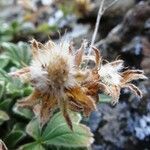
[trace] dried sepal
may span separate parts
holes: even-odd
[[[34,39],[33,38],[30,42],[31,44],[32,52],[33,60],[35,56],[36,57],[38,54],[38,42]]]
[[[68,108],[69,106],[67,100],[64,98],[59,101],[60,105],[60,108],[63,115],[66,121],[66,122],[71,130],[73,130],[73,126],[69,115],[68,112]]]
[[[43,101],[41,101],[41,109],[39,110],[40,112],[39,116],[40,118],[40,123],[42,127],[50,118],[53,114],[54,111],[57,107],[57,102],[55,98],[56,97],[48,96],[50,95],[46,95],[42,97],[43,99]]]
[[[131,92],[132,92],[137,96],[142,97],[142,93],[140,89],[136,86],[133,84],[127,84],[123,87],[129,88]]]
[[[115,86],[112,86],[110,90],[111,90],[111,91],[112,103],[111,101],[112,105],[113,105],[117,104],[120,96],[120,92],[121,88],[119,86],[113,85]]]
[[[78,82],[81,82],[87,79],[89,75],[89,71],[87,71],[77,70],[79,69],[75,70],[75,72],[73,72],[73,74],[75,78]]]
[[[10,76],[15,77],[21,77],[21,76],[30,72],[30,68],[29,67],[25,67],[17,71],[9,73]]]
[[[84,45],[83,42],[81,46],[76,52],[74,60],[75,58],[74,62],[75,60],[75,66],[79,67],[80,63],[81,65],[83,55],[84,53]]]
[[[145,76],[143,71],[141,70],[126,70],[128,71],[124,71],[121,76],[122,76],[122,82],[121,80],[122,84],[125,84],[130,82],[134,80],[143,79],[147,79],[147,77]]]
[[[99,83],[99,91],[109,96],[111,95],[111,91],[109,86],[108,86],[103,83]]]
[[[102,62],[101,58],[100,49],[99,51],[96,47],[92,47],[92,49],[93,49],[95,53],[95,58],[96,66],[98,69],[101,65],[101,60]]]
[[[114,67],[119,69],[119,70],[123,68],[123,65],[124,61],[122,60],[118,60],[114,61],[109,63],[109,64]]]
[[[18,101],[18,106],[21,107],[32,107],[38,103],[41,96],[41,93],[39,91],[35,90],[34,90],[31,95],[27,96],[29,97],[23,98],[23,99]]]
[[[84,110],[83,105],[82,107],[81,103],[78,102],[73,100],[73,99],[70,98],[69,101],[69,106],[68,106],[70,110],[77,112],[83,112]]]
[[[73,87],[75,88],[71,88],[67,89],[67,93],[68,97],[74,99],[76,101],[77,101],[82,104],[84,109],[88,109],[90,112],[96,109],[96,107],[95,103],[91,97],[86,95],[86,93],[80,88],[82,87]]]
[[[49,41],[45,43],[45,48],[48,50],[50,50],[54,48],[55,47],[56,47],[55,43],[53,41],[49,40]]]

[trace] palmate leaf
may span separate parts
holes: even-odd
[[[39,123],[37,119],[33,119],[27,126],[26,131],[30,136],[34,138],[36,142],[32,143],[31,145],[31,143],[27,146],[35,146],[37,142],[37,145],[42,144],[44,146],[50,146],[52,145],[58,147],[64,147],[65,149],[72,148],[77,149],[81,147],[88,147],[92,144],[93,140],[93,134],[91,133],[89,128],[84,125],[80,124],[81,117],[79,114],[71,112],[70,115],[71,119],[73,123],[73,130],[72,132],[66,123],[66,122],[62,114],[60,113],[61,112],[57,113],[52,117],[43,131],[41,133],[41,127],[40,129]]]
[[[23,145],[21,147],[20,146],[18,150],[45,150],[42,144],[41,133],[41,128],[40,128],[38,120],[34,118],[27,126],[26,129],[27,134],[28,134],[35,139],[35,142],[30,143]]]
[[[52,145],[68,147],[86,147],[90,146],[93,141],[93,136],[88,127],[79,123],[81,118],[79,114],[73,113],[70,114],[71,118],[72,118],[73,126],[73,131],[69,130],[71,129],[67,127],[69,126],[67,125],[65,120],[61,113],[59,113],[55,115],[54,116],[48,124],[45,130],[42,135],[43,139],[44,139],[44,143],[48,145]]]
[[[29,64],[29,63],[31,59],[31,53],[30,48],[28,44],[23,42],[19,42],[17,45],[9,42],[2,42],[0,45],[4,50],[4,51],[3,55],[8,56],[6,57],[10,58],[11,62],[18,67],[23,67]]]

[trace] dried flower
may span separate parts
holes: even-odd
[[[93,55],[88,57],[84,53],[84,44],[82,44],[80,49],[73,53],[69,44],[63,44],[57,45],[51,41],[46,42],[48,43],[43,44],[35,40],[31,40],[33,60],[30,66],[10,74],[13,76],[21,77],[20,78],[30,82],[34,88],[33,93],[21,101],[18,101],[18,105],[21,107],[31,107],[34,111],[39,112],[39,116],[41,125],[45,124],[56,109],[60,109],[70,129],[73,129],[71,120],[68,112],[69,110],[73,111],[82,112],[87,117],[92,111],[96,110],[96,103],[98,100],[98,95],[101,91],[113,97],[113,103],[118,101],[120,93],[120,88],[127,87],[133,91],[137,95],[142,96],[141,91],[134,85],[130,83],[133,80],[142,79],[146,78],[141,70],[129,70],[122,72],[121,71],[123,68],[123,60],[118,60],[110,63],[102,64],[102,58],[100,52],[97,48],[93,47]],[[87,59],[91,59],[95,65],[89,69],[83,65]]]
[[[113,99],[112,98],[112,103],[115,104],[117,103],[120,95],[120,92],[121,88],[128,88],[137,96],[142,97],[142,93],[139,88],[134,85],[135,84],[130,83],[131,81],[141,79],[147,79],[147,78],[142,70],[130,70],[122,71],[124,68],[123,64],[123,60],[116,60],[116,61],[109,63],[109,62],[104,65],[102,65],[99,71],[99,74],[101,78],[101,82],[105,84],[108,89],[109,89],[110,93],[107,93],[111,95]]]

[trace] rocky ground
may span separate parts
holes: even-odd
[[[92,113],[89,120],[87,123],[94,134],[95,140],[93,146],[93,150],[142,150],[146,150],[150,149],[150,79],[146,81],[136,83],[143,92],[143,98],[140,99],[130,94],[128,90],[124,89],[121,94],[120,101],[116,106],[106,103],[100,103],[98,106],[98,111]],[[147,76],[150,77],[150,5],[150,1],[132,0],[123,1],[121,0],[106,11],[102,18],[95,45],[99,48],[106,59],[111,60],[119,57],[125,60],[125,65],[134,68],[144,69]],[[19,34],[11,39],[11,41],[16,42],[21,40],[26,41],[30,39],[33,36],[43,42],[48,39],[48,34],[40,34],[47,31],[47,26],[39,26],[47,21],[49,25],[53,25],[55,31],[51,32],[50,37],[57,41],[59,37],[57,30],[58,28],[62,38],[68,39],[72,38],[77,48],[85,37],[90,44],[98,9],[99,0],[93,0],[94,8],[92,11],[83,13],[83,7],[81,7],[82,12],[79,9],[77,15],[68,13],[64,19],[62,16],[62,12],[54,6],[50,9],[40,1],[37,3],[35,8],[20,5],[14,6],[15,4],[7,7],[3,10],[1,10],[0,18],[5,18],[6,22],[11,22],[16,16],[20,23],[23,17],[29,20],[23,24],[21,31],[19,28]],[[23,6],[24,9],[29,9],[32,15],[25,14],[25,11],[20,11]],[[11,15],[9,12],[10,7],[12,8]],[[57,28],[54,24],[58,24]],[[37,32],[30,32],[35,30]]]

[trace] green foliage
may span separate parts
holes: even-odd
[[[3,41],[0,45],[4,51],[1,55],[0,60],[1,61],[6,58],[5,62],[1,64],[3,65],[1,66],[3,69],[7,66],[9,62],[16,66],[17,68],[25,66],[28,64],[29,64],[31,58],[31,54],[30,50],[29,45],[23,42],[19,42],[17,45],[12,43],[4,42]]]
[[[33,149],[38,147],[40,149],[44,149],[49,146],[55,146],[59,148],[68,149],[72,147],[77,149],[81,147],[89,147],[90,145],[93,141],[93,136],[88,127],[79,123],[81,119],[81,117],[79,114],[75,113],[70,113],[72,119],[73,125],[73,130],[72,132],[66,123],[62,114],[60,113],[56,113],[47,124],[45,128],[42,131],[42,128],[40,128],[39,123],[37,119],[34,119],[30,121],[26,128],[26,131],[35,141],[31,143],[26,144],[20,147],[19,149]]]
[[[0,41],[3,41],[4,42],[13,40],[14,37],[18,36],[18,34],[22,31],[23,27],[22,29],[22,23],[16,22],[18,21],[14,21],[9,24],[7,23],[0,23],[1,28],[0,29]]]
[[[12,78],[6,73],[20,68],[25,65],[28,65],[30,61],[31,57],[30,49],[28,44],[21,42],[20,41],[17,45],[12,43],[4,42],[0,42],[0,46],[2,50],[0,57],[0,131],[4,134],[0,134],[0,139],[1,137],[9,149],[13,149],[17,146],[18,142],[19,142],[26,137],[26,132],[24,131],[25,125],[26,123],[27,125],[27,120],[30,120],[32,116],[32,112],[27,109],[16,109],[16,105],[14,105],[17,99],[19,99],[30,94],[32,90],[32,89],[30,85],[21,83],[21,81],[15,78]],[[7,128],[5,130],[2,125],[4,124],[4,122]],[[17,122],[22,122],[21,125]]]
[[[10,119],[9,118],[9,117],[7,113],[1,110],[0,111],[0,125],[4,122]]]
[[[4,23],[0,22],[0,27],[1,25],[0,32],[0,42],[7,42],[16,41],[20,41],[20,39],[24,39],[29,40],[29,36],[30,37],[38,36],[39,33],[43,36],[47,37],[50,33],[55,32],[59,29],[58,28],[57,24],[52,26],[51,26],[47,23],[43,23],[37,26],[33,25],[35,24],[23,22],[19,22],[16,20],[12,21],[14,22],[8,23]]]
[[[26,134],[24,130],[24,125],[22,124],[16,123],[13,127],[13,128],[5,138],[5,144],[8,145],[10,146],[8,147],[13,147],[22,139],[26,136]]]
[[[51,26],[46,23],[44,23],[40,25],[36,28],[36,32],[42,33],[49,34],[53,31],[57,31],[58,30],[57,26]]]

